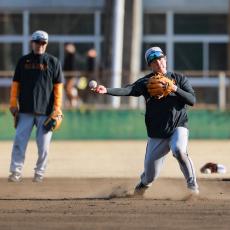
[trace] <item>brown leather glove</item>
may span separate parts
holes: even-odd
[[[54,110],[52,114],[47,118],[43,125],[46,130],[49,131],[53,131],[57,130],[60,126],[62,122],[63,118],[63,115],[61,109],[62,104],[63,90],[63,84],[61,83],[56,83],[58,84],[54,84]]]
[[[201,167],[200,172],[202,173],[206,173],[206,169],[209,169],[210,171],[210,173],[217,173],[217,170],[218,168],[216,163],[209,162],[205,164],[205,165]]]
[[[160,98],[168,96],[171,92],[175,91],[175,87],[173,80],[171,80],[164,75],[160,73],[156,73],[158,74],[152,76],[148,81],[147,86],[148,93],[152,96],[157,98],[160,99]]]
[[[43,125],[46,130],[49,131],[54,131],[60,128],[63,118],[64,117],[61,111],[54,111],[45,121]]]

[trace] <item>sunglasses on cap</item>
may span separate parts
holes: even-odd
[[[34,43],[41,45],[44,45],[48,43],[44,41],[40,41],[36,40],[32,42],[36,42]]]
[[[155,51],[151,53],[150,53],[147,58],[147,63],[149,64],[153,61],[157,59],[159,59],[165,56],[164,55],[161,51]]]

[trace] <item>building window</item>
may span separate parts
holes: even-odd
[[[0,34],[3,35],[11,35],[22,34],[22,14],[0,14]]]
[[[75,59],[76,61],[75,66],[77,71],[85,71],[89,70],[89,65],[92,63],[88,63],[88,51],[94,49],[94,44],[92,43],[70,43],[73,44],[76,50],[75,51]],[[53,43],[53,44],[51,47],[54,53],[58,51],[57,48],[58,48],[56,43]],[[65,57],[64,55],[62,62],[63,63],[64,63],[64,59]],[[64,44],[65,45],[69,43]],[[65,48],[64,46],[63,48]],[[50,51],[51,53],[51,50]],[[58,57],[58,54],[57,55]]]
[[[56,57],[60,57],[61,55],[60,54],[59,43],[55,42],[49,42],[47,48],[47,52],[55,56]]]
[[[175,64],[174,69],[177,70],[202,70],[203,68],[203,54],[202,43],[175,43],[174,46],[174,56]]]
[[[227,34],[227,27],[228,23],[227,16],[226,14],[175,14],[174,19],[174,30],[175,34]]]
[[[31,14],[30,19],[30,31],[40,30],[41,29],[46,31],[50,34],[71,35],[90,35],[94,34],[94,14]]]
[[[221,43],[216,43],[212,44],[209,44],[209,69],[212,70],[227,70],[227,59],[228,61],[227,54],[227,44]]]
[[[89,69],[88,63],[87,60],[87,53],[90,49],[94,49],[94,44],[92,43],[76,43],[74,44],[76,48],[76,58],[78,61],[78,63],[76,65],[78,69],[78,70],[85,71]]]
[[[165,34],[166,32],[166,15],[164,14],[144,14],[144,26],[143,30],[145,35],[152,34]]]

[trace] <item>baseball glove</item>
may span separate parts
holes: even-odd
[[[206,168],[207,169],[210,169],[211,173],[216,173],[218,169],[218,167],[216,163],[209,162],[207,163],[202,167],[201,167],[200,171],[201,173],[205,173]]]
[[[60,112],[54,111],[45,121],[43,125],[45,129],[45,130],[49,131],[53,131],[57,130],[60,126],[62,122],[63,118],[63,114]]]
[[[160,73],[156,73],[158,74],[151,76],[148,81],[147,86],[148,93],[152,96],[157,98],[158,99],[168,96],[173,90],[174,88],[174,82],[175,81],[171,80],[164,75]]]

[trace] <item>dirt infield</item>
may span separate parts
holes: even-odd
[[[190,141],[189,151],[197,170],[198,180],[200,187],[200,195],[195,197],[188,194],[185,183],[176,161],[170,154],[165,162],[165,166],[160,177],[148,191],[143,198],[132,197],[133,189],[143,168],[143,164],[145,145],[145,141],[84,141],[82,142],[53,142],[51,146],[48,167],[44,183],[32,183],[33,170],[36,158],[36,146],[34,142],[29,143],[23,174],[24,178],[22,182],[17,184],[7,182],[11,146],[12,142],[0,142],[1,149],[0,162],[1,166],[0,175],[0,229],[6,230],[57,229],[93,229],[97,230],[106,229],[161,229],[186,229],[200,229],[204,230],[217,229],[229,229],[230,223],[230,177],[229,170],[225,175],[218,174],[204,175],[199,172],[199,168],[205,163],[211,161],[223,164],[230,170],[230,141]]]
[[[146,141],[56,141],[51,144],[46,176],[50,177],[99,178],[109,177],[122,178],[128,178],[139,177],[139,176],[143,169],[144,156],[146,145]],[[217,141],[213,140],[207,141],[195,141],[193,140],[189,142],[188,150],[197,170],[198,177],[211,178],[217,178],[230,177],[230,156],[229,152],[230,148],[230,141]],[[1,167],[0,174],[0,178],[8,177],[12,143],[13,142],[0,142],[0,161]],[[27,148],[25,163],[23,173],[23,177],[32,177],[37,155],[37,151],[35,142],[30,142]],[[177,161],[171,156],[173,155],[169,153],[160,176],[163,177],[178,178],[176,177],[182,178],[182,174],[178,166]],[[199,169],[201,166],[210,161],[217,162],[226,166],[228,170],[227,174],[222,175],[214,174],[209,176],[200,173]]]
[[[122,229],[126,230],[139,229],[177,229],[181,230],[192,229],[200,229],[204,230],[215,229],[224,229],[228,230],[230,225],[230,181],[224,181],[221,179],[199,179],[201,195],[197,197],[190,196],[186,190],[184,182],[181,178],[175,179],[170,178],[159,179],[147,192],[144,198],[132,197],[133,187],[137,180],[135,179],[125,179],[105,178],[101,179],[91,178],[93,179],[48,178],[41,184],[32,183],[30,178],[25,178],[22,183],[16,184],[8,183],[6,179],[0,179],[1,188],[0,193],[0,229],[9,230],[15,229],[20,230],[43,229],[93,229],[97,230],[106,229]]]

